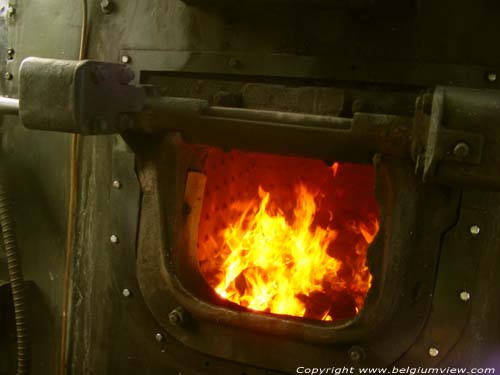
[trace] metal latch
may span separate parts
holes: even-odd
[[[414,117],[367,113],[355,113],[352,118],[276,111],[212,106],[205,100],[192,98],[161,97],[152,87],[130,85],[134,74],[124,65],[91,61],[69,61],[29,58],[21,64],[19,103],[12,99],[0,98],[0,112],[9,113],[19,112],[21,121],[27,128],[88,134],[180,132],[187,142],[254,151],[283,153],[350,162],[369,162],[376,153],[402,158],[414,158],[416,171],[424,181],[432,181],[451,186],[470,186],[500,191],[500,110],[500,91],[445,87],[437,87],[433,93],[424,94],[417,99]]]
[[[480,105],[481,99],[474,90],[444,87],[437,87],[433,94],[427,93],[417,99],[413,130],[412,153],[415,163],[415,172],[423,177],[423,181],[429,181],[435,177],[439,164],[444,161],[477,165],[481,163],[485,139],[476,123],[482,121],[482,112],[486,109]],[[478,103],[471,107],[474,102]]]
[[[21,121],[27,128],[87,134],[110,134],[120,132],[133,126],[130,114],[139,112],[145,106],[145,93],[142,88],[129,85],[135,75],[126,65],[86,60],[82,61],[72,61],[37,58],[30,57],[24,60],[20,66],[19,93],[19,114]]]

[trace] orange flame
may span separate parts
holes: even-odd
[[[336,177],[336,176],[338,172],[339,167],[339,163],[338,162],[334,162],[331,167],[332,171],[334,177]]]
[[[340,267],[340,262],[327,255],[326,251],[336,236],[336,231],[317,227],[312,232],[311,228],[316,208],[313,195],[301,184],[298,189],[298,201],[294,212],[295,220],[290,225],[280,211],[273,215],[268,213],[270,194],[259,188],[260,204],[256,213],[251,212],[255,202],[245,204],[235,203],[235,208],[244,211],[239,221],[224,231],[225,243],[230,252],[223,265],[225,271],[224,278],[215,289],[218,294],[229,300],[251,309],[279,314],[287,314],[297,316],[304,316],[306,309],[305,303],[298,299],[297,295],[309,295],[315,291],[322,291],[324,279],[334,279]],[[245,284],[239,286],[238,281]]]
[[[376,204],[370,193],[370,177],[364,178],[358,171],[366,174],[369,170],[362,166],[348,165],[340,171],[338,163],[329,167],[315,161],[296,161],[292,159],[232,153],[228,155],[216,154],[207,167],[213,177],[206,192],[199,238],[198,251],[201,271],[210,286],[223,298],[252,310],[329,321],[354,317],[362,309],[373,279],[366,262],[368,245],[372,243],[379,229]],[[240,173],[240,165],[247,166],[248,160],[262,166],[263,173],[256,172],[252,175],[261,177],[260,181]],[[290,186],[285,184],[290,180],[283,165],[290,165],[291,161],[299,168],[301,177]],[[272,162],[276,167],[277,174],[270,174],[266,168]],[[228,175],[233,183],[220,188]]]

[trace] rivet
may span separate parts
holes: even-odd
[[[122,290],[122,295],[125,297],[130,297],[131,295],[131,293],[129,289],[126,288]]]
[[[8,48],[7,51],[8,59],[12,60],[14,56],[15,52],[16,51],[12,48]]]
[[[462,141],[463,142],[458,142],[455,146],[453,150],[454,155],[459,158],[463,158],[469,155],[470,152],[470,148],[468,144],[467,143]]]
[[[118,180],[114,180],[112,184],[113,187],[117,189],[121,189],[122,185],[122,183]]]
[[[113,234],[113,235],[110,236],[110,242],[115,244],[119,242],[119,240],[117,236]]]
[[[131,62],[131,57],[127,55],[123,55],[121,58],[121,62],[125,64],[127,64]]]
[[[163,340],[163,335],[160,333],[156,333],[155,336],[155,340],[158,342],[162,342]]]
[[[472,225],[469,230],[472,235],[478,235],[480,232],[480,227],[477,225]]]
[[[462,291],[460,294],[460,299],[463,301],[469,301],[471,297],[470,293],[466,291]]]
[[[489,72],[488,71],[486,77],[489,82],[495,82],[497,80],[497,76],[496,72],[492,71]]]
[[[16,13],[16,9],[13,7],[9,5],[7,9],[7,17],[10,18],[14,17],[14,16]]]
[[[364,349],[360,346],[354,346],[350,348],[348,352],[349,358],[354,362],[359,362],[363,360],[366,356]]]
[[[5,79],[7,80],[11,80],[13,79],[13,75],[9,72],[6,72],[5,75]]]
[[[240,64],[239,60],[233,57],[231,57],[228,62],[228,65],[233,68],[235,68]]]
[[[113,10],[113,3],[109,0],[102,0],[100,4],[101,10],[104,14],[110,14]]]
[[[439,354],[439,350],[437,348],[433,347],[431,347],[428,352],[431,357],[437,357]]]

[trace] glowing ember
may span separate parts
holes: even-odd
[[[371,284],[372,277],[366,264],[366,253],[378,230],[376,204],[372,196],[373,183],[363,189],[370,193],[370,198],[358,197],[358,201],[352,201],[351,205],[355,207],[361,202],[368,202],[369,209],[366,217],[355,217],[342,198],[349,197],[346,187],[346,181],[334,182],[344,171],[337,162],[331,167],[325,166],[322,162],[257,154],[233,153],[229,156],[217,152],[215,160],[207,160],[207,187],[200,225],[199,240],[199,257],[201,270],[210,286],[222,297],[252,310],[303,317],[327,321],[352,317],[360,311]],[[248,168],[249,157],[254,161],[253,166],[258,170],[261,163],[265,171],[248,174],[256,177],[250,181],[241,176],[223,190],[218,183],[224,184],[225,172],[234,173],[242,166]],[[275,167],[280,168],[283,163],[295,167],[299,174],[289,170],[282,177],[268,172]],[[234,191],[239,192],[240,200],[231,195]],[[214,167],[222,161],[223,169]],[[336,211],[336,202],[343,202]],[[320,170],[308,171],[312,166]],[[327,199],[327,194],[333,194],[333,198]],[[360,166],[365,173],[366,166]],[[338,190],[330,190],[335,185]]]
[[[338,161],[337,163],[336,161],[334,164],[333,162],[332,168],[332,172],[334,177],[336,176],[338,171],[339,165]]]

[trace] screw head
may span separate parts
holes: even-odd
[[[428,352],[431,357],[437,357],[439,354],[439,350],[437,348],[433,347],[431,347]]]
[[[127,55],[123,55],[121,58],[121,62],[124,64],[127,64],[131,62],[131,57]]]
[[[119,238],[115,235],[114,234],[110,236],[110,242],[114,244],[118,243],[119,242]]]
[[[470,293],[466,291],[462,291],[460,294],[460,299],[463,301],[469,301],[471,297]]]
[[[488,72],[487,71],[486,78],[489,82],[495,82],[497,80],[497,76],[496,72],[492,71]]]
[[[455,146],[453,150],[453,154],[457,157],[459,158],[463,158],[469,155],[470,151],[470,147],[469,146],[466,142],[458,142]]]
[[[478,235],[480,232],[480,227],[477,225],[472,225],[469,229],[470,233],[473,235]]]
[[[112,184],[112,186],[116,189],[121,189],[122,185],[122,183],[118,180],[114,180]]]
[[[131,293],[129,289],[126,288],[122,290],[122,295],[127,298],[131,296]]]
[[[8,80],[12,80],[13,78],[13,77],[12,73],[8,72],[6,72],[5,75],[5,79]]]
[[[163,340],[163,335],[160,333],[156,333],[155,336],[155,340],[158,342],[162,342]]]

